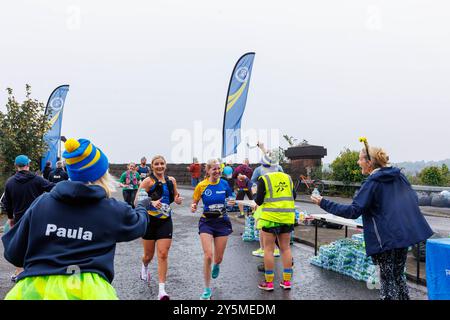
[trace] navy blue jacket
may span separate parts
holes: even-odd
[[[371,174],[363,184],[350,205],[342,205],[323,198],[320,204],[321,208],[330,213],[346,218],[355,219],[362,215],[367,256],[369,256],[397,248],[406,248],[429,238],[433,232],[422,214],[418,205],[418,198],[407,179],[398,168],[386,167],[378,170]]]
[[[5,187],[5,194],[3,200],[3,205],[9,219],[15,219],[15,223],[19,220],[35,199],[45,192],[49,192],[55,185],[47,180],[28,171],[24,170],[18,172],[7,180]]]
[[[104,189],[96,185],[86,185],[80,182],[62,181],[49,193],[44,194],[35,200],[19,222],[2,237],[5,258],[15,266],[25,268],[18,278],[41,275],[62,275],[71,274],[75,271],[97,273],[111,283],[114,276],[114,255],[117,242],[129,241],[142,237],[146,232],[148,220],[147,210],[140,205],[135,209],[124,202],[107,197]]]
[[[55,183],[55,184],[59,182],[64,181],[69,179],[68,175],[64,170],[63,168],[56,168],[56,169],[51,171],[48,176],[48,181]]]

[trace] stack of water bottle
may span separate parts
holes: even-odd
[[[354,234],[351,239],[340,239],[328,245],[324,245],[320,247],[318,255],[310,259],[311,264],[352,277],[357,280],[364,281],[373,284],[379,283],[379,280],[375,265],[373,263],[371,258],[366,256],[363,235],[361,234]]]
[[[249,242],[251,241],[255,241],[255,219],[250,215],[251,216],[246,216],[244,231],[242,235],[242,240],[245,241]],[[258,242],[259,240],[259,232],[258,234]]]

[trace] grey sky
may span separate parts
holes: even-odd
[[[358,137],[365,135],[371,144],[384,147],[393,161],[438,160],[449,158],[450,118],[450,5],[448,1],[380,0],[252,1],[235,0],[219,1],[154,0],[149,1],[3,1],[0,8],[1,57],[0,62],[0,109],[4,110],[6,87],[12,87],[21,100],[26,82],[32,85],[33,97],[46,102],[49,94],[57,85],[70,84],[65,106],[62,135],[89,138],[107,154],[111,162],[137,161],[143,155],[164,154],[170,162],[172,152],[181,142],[172,140],[174,132],[194,132],[194,121],[200,121],[204,130],[211,129],[221,130],[226,92],[232,68],[242,54],[249,51],[256,52],[246,110],[243,119],[243,129],[278,129],[280,134],[286,134],[326,147],[329,153],[324,162],[331,162],[344,147],[359,149]],[[187,162],[192,154],[185,154]],[[287,146],[279,136],[282,146]]]

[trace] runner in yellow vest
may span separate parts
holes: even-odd
[[[260,214],[257,227],[261,229],[264,237],[264,254],[265,280],[258,287],[263,290],[270,291],[274,289],[273,283],[274,277],[274,258],[273,254],[275,247],[275,240],[278,238],[283,265],[283,279],[280,284],[283,289],[291,289],[292,265],[292,257],[290,247],[290,235],[294,228],[295,215],[295,211],[293,183],[290,176],[282,172],[272,172],[264,175],[259,178],[257,188],[257,193],[255,201],[259,207],[258,210]]]

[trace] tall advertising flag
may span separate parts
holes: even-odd
[[[228,89],[227,98],[224,115],[223,128],[222,158],[224,158],[231,154],[236,154],[238,145],[241,141],[241,121],[246,105],[247,96],[255,53],[251,52],[245,54],[239,59],[234,68],[231,77]]]
[[[47,143],[48,149],[44,154],[41,161],[41,170],[42,172],[47,161],[51,162],[53,167],[55,167],[58,155],[60,145],[61,129],[63,113],[63,109],[67,93],[69,89],[69,85],[63,85],[58,87],[54,90],[50,96],[46,107],[45,114],[50,123],[51,126],[48,132],[44,135],[43,140]]]

